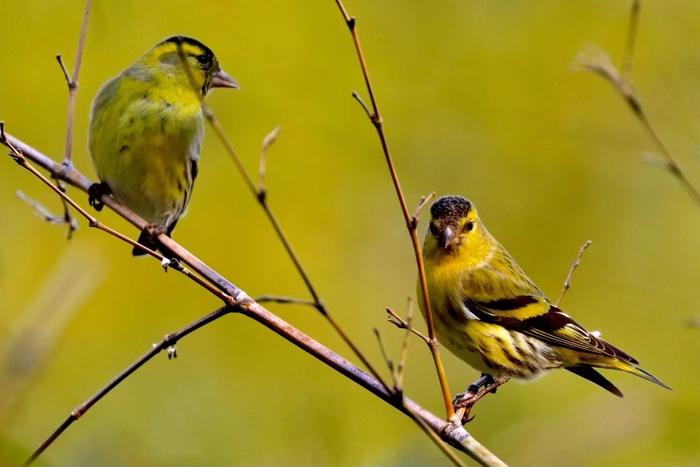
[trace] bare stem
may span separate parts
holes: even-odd
[[[390,153],[383,127],[383,121],[377,103],[369,75],[369,71],[357,29],[355,18],[350,16],[341,0],[336,0],[336,4],[351,35],[370,102],[370,108],[365,104],[356,92],[352,95],[362,105],[377,133],[396,194],[412,244],[419,277],[422,298],[429,335],[429,344],[439,381],[447,419],[455,421],[455,413],[451,401],[451,395],[439,350],[439,344],[435,335],[433,316],[429,296],[421,245],[417,230],[417,223],[409,212],[394,163]]]
[[[389,316],[388,321],[399,328],[409,331],[420,338],[430,347],[430,338],[426,336],[419,331],[412,327],[408,322],[403,320],[399,315],[390,308],[386,308],[386,311]]]
[[[396,372],[396,376],[395,387],[398,392],[403,392],[404,375],[408,354],[408,345],[411,332],[411,328],[413,316],[413,301],[409,296],[408,301],[406,324],[406,330],[402,344],[399,361]]]
[[[63,72],[68,88],[68,108],[67,119],[66,140],[64,156],[64,164],[68,165],[72,163],[72,158],[74,129],[77,101],[76,101],[79,84],[79,78],[86,39],[89,20],[92,4],[92,0],[86,0],[84,10],[80,34],[77,47],[75,61],[72,75],[69,75],[60,55],[55,56]]]
[[[641,6],[641,0],[632,0],[627,38],[624,55],[623,56],[621,68],[621,76],[626,79],[630,75],[637,34],[638,25]]]
[[[573,263],[572,263],[562,287],[559,297],[555,305],[559,307],[565,295],[571,287],[573,276],[576,270],[580,265],[583,256],[588,247],[592,244],[592,240],[587,240],[579,249],[577,256]]]
[[[20,190],[16,190],[16,195],[32,207],[35,212],[45,221],[55,225],[62,225],[66,223],[65,215],[57,215],[52,212],[46,207],[37,201],[33,199]],[[70,220],[74,225],[73,230],[77,229],[77,222],[74,218]]]
[[[301,299],[293,297],[277,295],[263,295],[256,298],[255,297],[255,301],[259,303],[267,303],[290,304],[308,306],[315,307],[316,303],[310,300]]]
[[[396,374],[396,370],[392,360],[388,355],[381,336],[380,332],[377,328],[373,328],[373,332],[376,338],[380,351],[385,363],[391,374],[394,385],[396,388],[397,381]]]
[[[84,48],[87,35],[87,28],[92,4],[92,0],[86,0],[79,39],[77,48],[74,68],[72,76],[69,74],[60,54],[56,55],[57,60],[67,84],[68,90],[68,96],[66,128],[66,135],[64,157],[64,165],[68,166],[72,164],[72,159],[74,132],[76,114],[77,98],[79,76]],[[67,202],[61,197],[64,212],[62,220],[68,227],[67,238],[71,239],[78,226],[77,222],[73,219]],[[56,186],[61,190],[65,192],[65,188],[58,179],[55,179]]]
[[[267,192],[265,184],[266,170],[266,161],[268,149],[277,139],[281,130],[281,127],[277,126],[264,138],[261,147],[259,166],[259,181],[258,197],[265,197]]]
[[[437,193],[433,191],[427,195],[422,196],[416,208],[412,217],[413,223],[417,226],[419,219],[420,214],[427,204],[431,202]]]

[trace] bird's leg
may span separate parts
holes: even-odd
[[[453,399],[453,404],[456,408],[460,402],[464,400],[469,398],[479,392],[479,390],[483,387],[493,384],[495,380],[491,375],[486,374],[482,374],[478,379],[468,386],[467,391],[460,393],[456,394],[454,401]]]
[[[497,388],[509,380],[509,376],[502,376],[495,378],[490,375],[482,374],[482,376],[469,386],[466,392],[457,394],[453,402],[454,409],[460,416],[463,424],[470,421],[474,418],[469,416],[472,408],[481,398],[490,393],[495,393]]]
[[[109,186],[104,182],[94,183],[88,188],[89,204],[93,207],[98,211],[101,211],[104,205],[101,200],[103,195],[111,195],[112,192]]]

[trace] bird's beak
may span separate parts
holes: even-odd
[[[238,82],[225,72],[219,68],[212,76],[210,87],[229,88],[239,89]]]
[[[448,248],[454,238],[454,232],[450,226],[446,227],[440,232],[439,239],[440,246],[444,249]]]

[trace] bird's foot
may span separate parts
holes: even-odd
[[[103,195],[111,195],[112,192],[109,186],[104,182],[94,183],[88,187],[89,203],[95,210],[100,211],[103,209],[104,205],[101,199]]]
[[[167,348],[167,355],[169,360],[172,359],[176,359],[178,355],[177,352],[177,348],[175,344],[171,345]]]
[[[456,412],[461,412],[461,417],[462,424],[466,424],[474,419],[474,416],[470,417],[470,413],[473,406],[477,401],[476,395],[478,394],[481,388],[492,384],[495,381],[491,375],[482,374],[480,378],[470,385],[465,392],[458,393],[453,400],[453,406]]]
[[[164,226],[157,224],[148,224],[143,228],[143,232],[148,236],[155,242],[157,242],[158,236],[162,234],[168,234],[167,230]]]
[[[167,230],[163,225],[149,223],[145,225],[139,238],[138,242],[143,245],[149,248],[154,250],[159,248],[160,243],[158,237],[162,234],[167,235]]]
[[[456,394],[453,402],[453,406],[456,412],[460,414],[462,423],[465,424],[473,420],[474,416],[470,416],[471,409],[481,398],[490,393],[496,393],[497,388],[509,380],[509,377],[505,376],[495,378],[490,375],[482,374],[482,376],[469,386],[466,392]]]
[[[469,399],[479,392],[480,388],[492,385],[495,381],[491,375],[483,374],[477,380],[468,386],[467,391],[460,393],[456,394],[453,404],[456,408],[458,403],[464,403],[465,400]],[[492,391],[495,392],[495,387]]]

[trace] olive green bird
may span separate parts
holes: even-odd
[[[237,88],[237,82],[222,70],[213,52],[198,40],[182,36],[173,36],[158,44],[102,87],[93,103],[89,132],[89,147],[93,164],[101,183],[93,185],[90,190],[90,204],[101,209],[99,198],[104,194],[111,194],[150,223],[138,239],[139,243],[152,249],[159,248],[154,236],[160,233],[171,234],[179,219],[185,215],[197,174],[203,131],[203,98],[212,87]],[[136,246],[133,251],[134,256],[146,253]]]
[[[469,390],[474,391],[500,377],[531,379],[550,369],[564,368],[621,397],[621,391],[593,368],[622,370],[668,388],[661,381],[640,367],[638,361],[618,348],[603,340],[598,333],[588,331],[567,314],[549,301],[543,292],[531,281],[512,257],[488,231],[472,203],[460,196],[447,196],[439,199],[431,206],[431,220],[424,244],[424,254],[427,282],[438,340],[455,355],[483,374]]]

